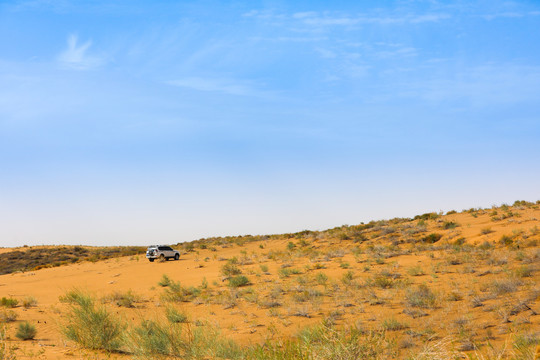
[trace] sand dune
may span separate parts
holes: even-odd
[[[305,327],[331,321],[337,327],[356,326],[385,333],[396,340],[396,350],[400,358],[420,351],[425,344],[438,339],[451,339],[455,351],[489,353],[491,348],[500,349],[518,337],[529,339],[533,345],[540,338],[539,273],[540,253],[540,209],[534,204],[504,208],[468,211],[428,219],[383,221],[347,237],[348,227],[329,233],[316,233],[236,244],[214,241],[196,242],[192,252],[183,252],[180,261],[148,262],[143,254],[94,262],[84,262],[63,266],[0,276],[0,297],[19,299],[19,305],[12,309],[0,308],[0,312],[13,311],[17,317],[16,321],[7,323],[8,342],[19,359],[34,358],[53,359],[105,357],[105,353],[87,350],[66,339],[59,330],[67,320],[69,306],[59,298],[75,288],[92,295],[124,323],[132,327],[149,318],[164,318],[166,306],[173,306],[188,316],[190,326],[210,326],[220,330],[223,336],[232,339],[245,346],[291,337]],[[198,288],[198,294],[179,302],[169,302],[163,295],[167,287],[158,286],[164,275],[186,287]],[[223,273],[223,265],[233,263],[252,284],[236,288],[229,287]],[[17,325],[26,320],[37,327],[35,340],[21,341],[15,337]],[[134,307],[118,306],[112,297],[128,293],[132,294]],[[427,288],[431,295],[425,304],[414,303],[414,292]],[[36,299],[36,305],[26,308],[21,305],[28,296]],[[434,233],[443,236],[432,244],[426,237]],[[115,358],[131,358],[130,354],[115,353],[106,355]],[[4,248],[0,252],[13,250]]]

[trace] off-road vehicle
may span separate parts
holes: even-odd
[[[163,245],[152,245],[148,247],[146,254],[146,258],[151,262],[152,262],[156,259],[163,261],[170,259],[178,260],[180,256],[180,252],[173,249],[169,246]]]

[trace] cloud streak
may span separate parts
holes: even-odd
[[[191,77],[187,77],[185,78],[168,81],[166,83],[173,86],[187,88],[199,91],[208,92],[213,92],[222,93],[230,95],[251,96],[258,95],[258,92],[249,86],[238,82],[226,79]]]
[[[95,56],[89,55],[88,51],[92,44],[90,40],[84,43],[80,44],[77,35],[71,34],[67,40],[67,48],[58,57],[58,61],[65,67],[77,70],[89,70],[101,66],[104,62],[102,58]]]

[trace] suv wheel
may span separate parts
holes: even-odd
[[[155,260],[153,258],[149,258],[149,261],[152,262]]]
[[[175,255],[174,259],[177,260],[179,260],[179,254],[175,254]]]

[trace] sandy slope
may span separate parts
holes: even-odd
[[[538,334],[540,328],[539,285],[539,248],[530,240],[540,240],[540,233],[534,234],[534,226],[540,227],[540,209],[516,209],[512,210],[520,216],[493,222],[488,211],[474,217],[467,212],[445,216],[437,221],[427,221],[428,233],[434,231],[444,234],[440,244],[464,237],[467,243],[477,245],[486,242],[497,244],[503,234],[528,234],[522,242],[530,245],[520,249],[496,246],[485,260],[477,261],[466,253],[455,253],[451,248],[432,250],[418,249],[416,245],[404,241],[396,247],[404,250],[380,261],[373,261],[378,246],[386,246],[400,239],[389,235],[370,240],[360,246],[352,241],[327,238],[311,240],[308,246],[317,256],[292,255],[286,251],[288,243],[297,239],[278,240],[249,243],[243,246],[231,245],[215,249],[198,249],[194,252],[183,254],[180,261],[148,262],[143,256],[118,258],[95,263],[87,262],[35,271],[0,276],[0,295],[21,300],[30,295],[37,300],[37,306],[27,309],[20,307],[14,309],[18,316],[17,322],[9,324],[10,345],[15,347],[19,358],[62,359],[95,355],[65,340],[59,330],[69,309],[58,298],[74,287],[88,291],[98,299],[116,292],[132,291],[140,300],[133,309],[128,309],[108,304],[112,312],[128,323],[137,324],[141,319],[162,316],[166,304],[162,298],[163,289],[157,284],[164,274],[186,286],[200,286],[205,278],[213,294],[210,299],[179,303],[174,305],[186,312],[194,323],[207,322],[220,328],[224,335],[246,344],[290,336],[307,325],[316,324],[334,314],[338,325],[360,324],[363,328],[378,329],[386,318],[404,322],[410,331],[395,331],[396,339],[411,341],[413,350],[425,341],[425,337],[409,335],[413,331],[419,333],[428,328],[440,338],[447,336],[455,337],[466,331],[477,341],[487,338],[498,347],[518,332]],[[404,298],[407,287],[381,288],[362,285],[382,271],[393,271],[410,286],[426,283],[438,296],[439,304],[436,308],[421,310],[428,314],[417,319],[405,314]],[[224,263],[234,256],[245,261],[241,268],[251,281],[258,300],[241,294],[233,307],[229,307],[226,301],[217,301],[218,295],[231,293],[219,272]],[[473,307],[473,297],[489,293],[491,284],[524,264],[524,260],[517,260],[522,252],[533,275],[520,279],[523,283],[517,291],[493,298],[485,297],[481,307]],[[301,302],[294,300],[295,289],[302,285],[301,277],[309,280],[311,288],[325,294],[313,301]],[[38,332],[36,340],[23,342],[15,339],[14,334],[18,323],[26,320],[36,325]],[[261,305],[261,301],[277,284],[285,289],[281,306],[273,310]],[[512,304],[534,296],[528,304],[534,310],[520,312],[507,322],[501,320],[501,313]],[[289,265],[302,273],[288,277],[278,277],[279,270]],[[318,285],[312,281],[318,273],[324,273],[329,279],[329,286]],[[342,276],[349,271],[354,272],[354,286],[341,283]],[[455,229],[441,230],[441,221],[455,221],[461,225]],[[420,267],[426,274],[410,275],[409,268]],[[456,291],[462,299],[446,300]],[[297,311],[306,312],[310,317],[294,316]],[[327,255],[338,250],[343,253],[335,257]],[[268,266],[268,274],[261,271],[261,265]],[[490,227],[492,231],[484,235],[482,230]],[[322,264],[323,268],[315,269],[313,264]],[[279,255],[270,260],[272,251]],[[363,251],[352,251],[357,245]]]

